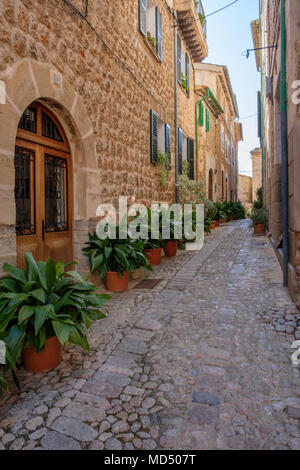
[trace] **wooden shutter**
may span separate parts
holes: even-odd
[[[183,149],[183,136],[182,129],[180,128],[178,128],[178,174],[181,175],[182,175],[182,167]]]
[[[158,8],[157,6],[156,9],[156,31],[157,49],[157,53],[160,60],[162,61],[162,17]]]
[[[165,152],[168,156],[169,160],[169,165],[168,169],[171,170],[171,131],[170,127],[166,122],[165,124]]]
[[[185,55],[186,71],[185,73],[186,75],[187,93],[189,96],[190,92],[190,70],[189,57],[187,53]]]
[[[139,0],[139,29],[141,33],[145,36],[147,36],[147,0]]]
[[[153,163],[157,163],[158,159],[158,117],[155,111],[151,110],[150,113],[150,162]]]
[[[200,126],[203,126],[204,124],[204,105],[203,100],[200,104]]]
[[[206,109],[206,131],[208,132],[210,129],[210,114],[208,109]]]
[[[193,180],[194,180],[195,176],[194,165],[194,140],[189,138],[187,140],[187,160],[189,164],[189,178]]]
[[[177,78],[179,83],[181,84],[182,82],[182,69],[181,52],[181,40],[178,34],[177,39]]]

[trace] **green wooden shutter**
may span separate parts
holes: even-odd
[[[186,77],[187,91],[188,96],[190,93],[190,70],[189,57],[187,53],[185,54],[186,68]]]
[[[208,132],[210,129],[210,114],[208,109],[206,109],[206,131]]]
[[[165,152],[168,156],[169,160],[169,165],[168,169],[171,170],[171,130],[170,126],[166,123],[165,124]]]
[[[203,126],[204,124],[204,105],[203,101],[201,101],[200,106],[200,115],[199,120],[200,126]]]
[[[181,52],[181,40],[178,34],[177,39],[177,78],[179,83],[181,84],[182,82],[182,69]]]
[[[162,17],[158,8],[157,6],[156,9],[156,33],[157,49],[157,53],[160,60],[162,61]]]
[[[158,160],[158,117],[155,111],[151,110],[150,113],[150,162],[156,164]]]
[[[147,0],[139,0],[139,29],[141,33],[145,36],[147,36]]]
[[[182,175],[182,167],[183,149],[183,136],[182,129],[180,128],[178,128],[178,174],[181,175]]]
[[[195,172],[194,153],[194,139],[187,138],[187,160],[189,164],[189,178],[193,180],[194,180],[195,176]]]

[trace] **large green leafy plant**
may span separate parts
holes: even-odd
[[[0,280],[0,339],[6,343],[8,360],[10,368],[19,360],[24,346],[33,346],[36,352],[42,351],[48,338],[56,335],[63,346],[70,342],[89,351],[89,347],[85,327],[89,329],[93,321],[105,318],[105,304],[110,296],[96,293],[97,287],[84,279],[75,271],[66,271],[68,266],[60,262],[56,264],[50,259],[46,262],[36,262],[31,253],[25,253],[26,269],[22,270],[8,264],[4,264],[4,270],[8,275]]]
[[[133,241],[128,234],[126,239],[120,239],[120,227],[115,227],[116,231],[116,238],[110,238],[108,235],[106,239],[101,239],[95,234],[89,234],[89,242],[86,243],[87,247],[83,249],[83,253],[89,258],[92,273],[99,271],[101,278],[103,279],[108,271],[118,272],[121,277],[124,272],[128,272],[133,273],[134,270],[143,267],[153,271],[153,269],[144,253],[145,241],[138,239]]]

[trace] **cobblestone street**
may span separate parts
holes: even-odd
[[[110,317],[95,324],[89,336],[92,351],[86,353],[72,346],[65,349],[62,364],[56,369],[45,374],[33,375],[21,370],[18,375],[22,390],[20,395],[12,388],[12,393],[3,397],[0,403],[0,449],[171,449],[300,449],[300,386],[299,371],[291,363],[292,343],[299,333],[297,326],[300,315],[287,293],[282,287],[282,275],[280,267],[267,238],[254,236],[247,220],[228,224],[216,229],[200,252],[183,252],[175,259],[162,264],[150,277],[162,280],[153,290],[132,289],[124,294],[115,295],[109,305]]]

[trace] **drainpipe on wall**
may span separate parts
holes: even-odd
[[[204,100],[208,99],[210,95],[208,93],[208,95],[197,101],[196,100],[195,107],[195,130],[196,150],[196,181],[198,181],[198,177],[199,159],[199,153],[198,134],[198,105],[202,103]]]
[[[175,202],[177,203],[179,202],[178,183],[178,125],[178,103],[177,82],[178,73],[177,66],[178,68],[177,53],[177,27],[178,23],[177,18],[177,13],[174,9],[174,19],[175,23],[174,32],[174,115],[175,137]]]
[[[286,19],[285,0],[281,0],[281,84],[280,88],[281,110],[281,129],[282,151],[282,207],[283,229],[283,283],[284,287],[288,287],[288,275],[289,253],[289,193],[288,170],[288,137],[287,114],[287,95],[286,72]]]
[[[265,193],[266,187],[265,189],[264,166],[264,157],[265,159],[264,150],[264,126],[263,128],[264,120],[263,97],[263,75],[264,71],[263,66],[263,56],[262,49],[260,49],[260,55],[261,77],[261,90],[259,98],[260,98],[260,103],[258,103],[260,107],[260,127],[259,132],[260,144],[262,155],[261,167],[262,177],[263,200],[265,204]],[[262,40],[261,17],[261,12],[262,4],[260,0],[259,5],[259,40],[260,42],[259,47],[262,48]]]

